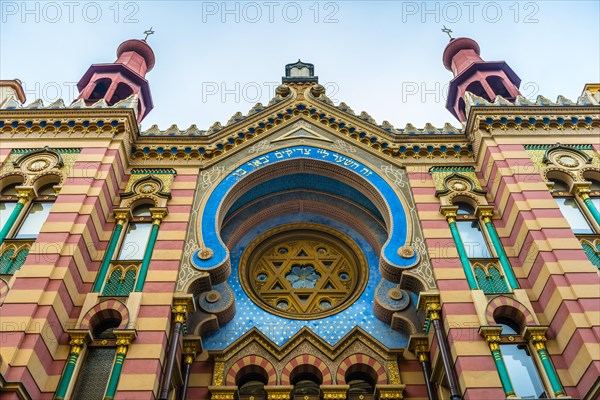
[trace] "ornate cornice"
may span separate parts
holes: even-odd
[[[133,109],[124,108],[114,109],[84,108],[80,109],[74,108],[57,109],[28,109],[0,110],[0,138],[16,137],[37,138],[43,137],[56,138],[87,138],[110,137],[123,132],[138,132],[138,126]]]

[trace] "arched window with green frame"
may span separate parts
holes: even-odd
[[[135,283],[137,273],[137,269],[134,267],[130,267],[125,270],[120,267],[114,269],[106,282],[102,295],[105,296],[128,296],[133,290]]]

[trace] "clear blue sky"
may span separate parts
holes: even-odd
[[[143,37],[142,32],[152,26],[157,33],[147,40],[156,54],[156,67],[148,74],[155,107],[142,123],[144,129],[155,123],[163,130],[175,122],[181,129],[193,124],[204,130],[217,121],[224,123],[238,110],[245,114],[258,101],[267,103],[284,72],[284,65],[299,59],[315,64],[316,73],[333,101],[344,101],[357,112],[366,110],[379,122],[387,120],[399,128],[409,122],[421,128],[427,121],[439,126],[446,122],[460,125],[445,108],[444,87],[453,76],[442,66],[441,57],[449,38],[439,30],[445,25],[454,31],[454,36],[469,36],[479,42],[484,60],[506,60],[521,78],[523,95],[533,98],[540,93],[554,101],[559,93],[574,100],[579,96],[585,83],[600,82],[600,1],[477,1],[436,2],[410,1],[268,1],[246,2],[196,1],[88,1],[26,2],[1,0],[0,5],[0,79],[20,78],[23,82],[29,102],[41,97],[47,102],[62,97],[69,104],[77,95],[75,85],[91,63],[114,62],[116,49],[123,40]]]

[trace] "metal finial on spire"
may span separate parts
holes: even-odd
[[[145,36],[146,35],[144,39],[142,40],[145,41],[146,41],[149,35],[151,35],[155,33],[156,32],[152,30],[152,26],[149,30],[144,31]]]
[[[453,32],[452,30],[444,26],[443,25],[443,29],[441,29],[441,31],[447,34],[448,34],[448,35],[451,41],[453,39],[451,35],[452,31]]]

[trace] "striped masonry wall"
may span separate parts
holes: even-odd
[[[439,290],[442,304],[442,318],[451,349],[452,355],[460,386],[463,391],[465,399],[504,398],[504,392],[488,345],[478,333],[479,321],[471,293],[446,219],[440,212],[440,201],[435,196],[436,189],[432,176],[428,173],[430,165],[423,164],[407,167],[407,171],[429,255]],[[431,360],[434,367],[441,362],[437,344],[433,335],[433,326],[430,330]]]
[[[555,367],[568,395],[575,397],[584,397],[600,373],[600,355],[598,351],[600,317],[599,282],[597,270],[589,261],[542,179],[538,167],[533,164],[522,144],[555,144],[558,137],[547,134],[534,138],[497,137],[484,139],[482,143],[480,167],[478,174],[482,183],[488,191],[499,213],[494,223],[521,286],[525,290],[540,324],[549,326],[547,347]],[[559,142],[567,144],[589,143],[589,138],[572,136],[567,138],[562,135]]]
[[[405,352],[402,359],[398,362],[398,366],[400,374],[400,380],[402,384],[406,384],[406,387],[403,393],[404,398],[414,400],[428,400],[427,389],[425,385],[423,373],[420,364],[416,358],[413,359],[414,355],[411,353]]]
[[[0,371],[8,382],[22,382],[31,396],[36,399],[51,399],[57,386],[69,351],[67,329],[75,326],[85,294],[89,292],[113,226],[106,218],[111,212],[120,184],[124,178],[123,162],[125,158],[119,143],[115,141],[96,139],[90,142],[56,141],[27,142],[28,147],[50,145],[58,147],[81,147],[82,149],[53,206],[50,214],[29,254],[24,266],[14,274],[12,285],[1,308],[2,320],[1,328],[2,344],[0,351],[2,358]],[[23,143],[3,138],[3,148],[22,147]]]
[[[162,220],[143,291],[139,312],[135,325],[138,337],[131,345],[124,363],[121,378],[118,385],[116,399],[153,399],[157,393],[170,330],[171,306],[177,278],[177,273],[183,253],[184,245],[198,172],[198,168],[179,167],[171,188],[172,197],[167,203],[169,214]]]

